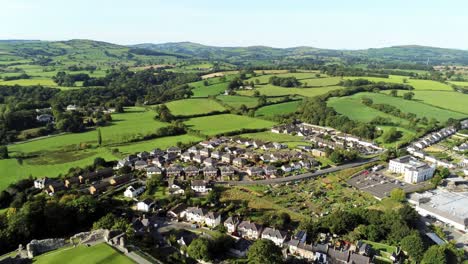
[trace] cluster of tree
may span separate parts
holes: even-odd
[[[175,118],[172,114],[170,110],[165,104],[162,104],[155,107],[154,108],[157,114],[156,113],[155,119],[164,122],[170,122],[174,120]]]
[[[28,74],[24,73],[20,74],[22,75],[10,76],[4,76],[3,79],[5,81],[17,80],[24,79],[29,79],[31,78]]]
[[[192,258],[197,260],[208,261],[212,261],[216,259],[225,257],[225,252],[227,252],[234,242],[233,238],[223,233],[218,232],[214,232],[211,239],[203,237],[199,237],[191,242],[187,249],[187,254]]]
[[[71,74],[67,74],[66,72],[60,71],[61,72],[57,72],[56,76],[55,76],[51,79],[60,86],[64,86],[69,87],[75,86],[75,84],[78,80],[84,82],[89,80],[90,76],[87,74],[83,73]]]
[[[327,64],[329,65],[324,65],[319,68],[321,72],[331,76],[364,76],[373,77],[388,78],[389,76],[388,74],[382,73],[361,68],[353,67],[346,67],[341,65],[333,64]]]
[[[382,134],[381,138],[384,143],[391,143],[396,141],[400,138],[402,137],[402,132],[397,130],[395,127],[391,127],[390,129],[386,131]]]
[[[374,139],[379,135],[374,125],[354,121],[343,115],[338,114],[333,108],[327,106],[326,100],[319,97],[309,98],[303,101],[299,108],[299,116],[301,120],[313,124],[333,127],[341,131],[355,135],[363,138]]]
[[[96,66],[92,65],[81,66],[77,65],[71,65],[66,68],[70,71],[90,71],[88,72],[93,73],[97,68]]]
[[[32,239],[40,239],[54,237],[64,237],[88,228],[107,211],[108,206],[104,202],[96,200],[90,196],[81,194],[77,195],[73,194],[68,194],[61,197],[47,197],[45,194],[32,196],[29,201],[25,202],[21,208],[10,208],[4,214],[0,214],[0,254],[8,252],[16,248],[20,244],[26,244]]]
[[[337,148],[328,153],[328,157],[332,162],[336,164],[340,164],[346,162],[350,162],[355,160],[359,157],[358,153],[354,150],[347,150],[339,148]]]
[[[276,86],[287,87],[297,87],[301,86],[301,82],[295,77],[283,77],[273,76],[269,78],[269,83]]]
[[[128,221],[127,219],[120,217],[118,217],[111,213],[108,213],[95,222],[93,224],[92,228],[93,230],[102,229],[114,230],[126,233],[127,238],[129,238],[133,237],[134,231],[132,226]]]

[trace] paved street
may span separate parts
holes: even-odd
[[[357,162],[349,163],[342,165],[321,170],[314,172],[307,173],[281,178],[267,179],[263,180],[249,181],[244,180],[242,181],[236,181],[218,182],[215,184],[242,185],[256,185],[258,184],[263,185],[280,183],[293,181],[306,179],[315,177],[330,173],[363,165],[374,162],[380,160],[377,158],[373,158],[366,160]]]

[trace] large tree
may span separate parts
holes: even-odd
[[[421,262],[423,264],[446,264],[447,262],[444,248],[440,246],[436,245],[432,246],[425,252]]]
[[[418,263],[420,262],[423,256],[424,252],[424,245],[422,240],[418,233],[414,233],[416,234],[409,235],[402,239],[400,244],[403,251],[406,252],[409,257],[414,261]]]
[[[270,264],[283,263],[281,249],[272,242],[273,241],[261,239],[254,242],[250,248],[247,254],[249,264],[263,264],[268,263]]]
[[[192,241],[192,243],[188,246],[187,251],[188,255],[192,258],[198,260],[209,261],[211,258],[210,246],[210,242],[209,240],[205,238],[200,237]]]

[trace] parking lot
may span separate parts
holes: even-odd
[[[363,191],[367,192],[380,199],[390,196],[390,191],[396,188],[401,188],[407,193],[413,192],[423,187],[429,183],[409,184],[394,178],[384,175],[384,169],[379,171],[375,172],[368,170],[362,172],[353,177],[346,182],[356,188]]]

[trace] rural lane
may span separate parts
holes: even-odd
[[[343,165],[332,167],[314,172],[312,172],[281,178],[267,179],[263,180],[249,181],[233,181],[217,182],[214,184],[229,185],[264,185],[280,183],[306,179],[315,177],[330,173],[336,172],[342,170],[360,166],[377,161],[379,161],[379,158],[373,158],[367,160],[349,163]]]

